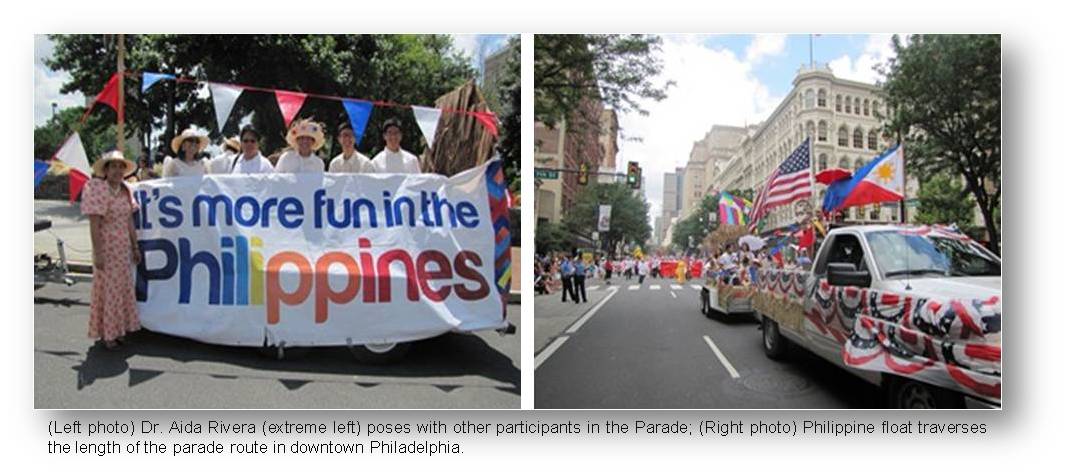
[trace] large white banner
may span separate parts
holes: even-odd
[[[402,342],[432,337],[450,331],[470,331],[505,327],[505,304],[510,285],[509,237],[500,161],[493,161],[450,178],[434,174],[410,175],[273,174],[265,175],[214,175],[146,181],[133,188],[140,207],[136,220],[143,259],[136,276],[137,295],[142,325],[151,330],[212,343],[246,346],[274,345],[307,346]]]

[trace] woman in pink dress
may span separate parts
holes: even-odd
[[[132,197],[132,193],[123,180],[135,168],[132,162],[125,159],[121,152],[113,151],[106,154],[93,165],[93,177],[82,192],[81,212],[89,217],[93,254],[93,285],[91,293],[91,311],[88,334],[90,338],[102,340],[108,349],[113,349],[122,342],[125,334],[140,329],[135,300],[132,266],[139,263],[140,257],[132,216],[137,207]]]

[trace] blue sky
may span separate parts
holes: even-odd
[[[628,161],[639,161],[647,178],[644,193],[651,206],[651,218],[660,215],[664,174],[686,164],[694,142],[701,139],[716,124],[741,126],[761,122],[779,105],[792,88],[792,81],[800,67],[809,64],[809,35],[755,35],[664,35],[661,55],[663,70],[656,84],[671,78],[676,84],[663,102],[644,101],[642,107],[649,111],[648,117],[632,113],[619,115],[624,135],[640,137],[642,141],[621,141],[617,163],[620,168]],[[880,79],[872,67],[891,57],[890,35],[823,35],[814,38],[814,62],[831,68],[835,76],[873,84]]]

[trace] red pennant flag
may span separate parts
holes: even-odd
[[[799,232],[798,247],[801,249],[809,248],[813,246],[815,239],[814,228],[810,226],[800,233]]]
[[[276,90],[275,95],[286,126],[288,127],[299,111],[307,96],[307,94],[295,92]]]
[[[86,174],[79,170],[74,168],[70,168],[69,173],[68,190],[70,203],[74,203],[84,186],[88,182],[89,178]]]
[[[491,112],[471,112],[478,121],[483,124],[486,128],[494,137],[498,137],[497,118],[495,114]]]
[[[94,100],[94,103],[102,103],[108,105],[118,113],[118,121],[124,121],[124,111],[119,109],[118,105],[119,91],[119,73],[115,73],[108,81],[103,89]]]

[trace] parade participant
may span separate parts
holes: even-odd
[[[164,161],[163,172],[163,177],[193,176],[204,175],[207,171],[205,164],[198,155],[210,144],[207,135],[197,131],[190,127],[174,138],[171,143],[171,148],[178,158],[167,157]]]
[[[563,285],[562,302],[567,302],[567,296],[570,294],[575,301],[577,298],[574,294],[574,290],[573,285],[575,268],[569,257],[564,257],[560,266],[561,280]]]
[[[235,159],[241,151],[240,141],[238,137],[231,137],[224,140],[221,146],[221,153],[210,160],[207,164],[207,170],[209,174],[230,174]]]
[[[141,259],[132,217],[138,208],[131,191],[123,181],[123,177],[132,172],[136,167],[117,150],[106,154],[93,164],[93,177],[85,187],[82,196],[81,212],[89,218],[90,231],[93,254],[93,272],[88,337],[103,341],[106,348],[113,349],[122,342],[125,334],[140,329],[134,290],[132,269]]]
[[[337,136],[342,148],[342,153],[332,159],[329,164],[328,172],[333,173],[352,173],[352,174],[369,172],[371,167],[370,160],[356,149],[356,139],[352,126],[347,121],[338,128]]]
[[[388,119],[383,126],[383,135],[386,145],[385,149],[376,155],[371,162],[373,173],[397,173],[416,174],[421,173],[418,157],[399,147],[403,136],[399,119]]]
[[[145,181],[153,179],[159,178],[159,176],[149,165],[147,158],[142,157],[140,160],[140,164],[136,175],[139,182],[140,181]]]
[[[647,261],[641,258],[637,265],[637,271],[639,282],[639,284],[643,284],[644,279],[649,273],[649,265]]]
[[[585,281],[587,276],[588,268],[587,264],[580,258],[576,258],[574,264],[574,274],[572,292],[573,298],[576,304],[587,302],[585,287]]]
[[[797,256],[796,261],[797,265],[801,268],[805,270],[809,270],[813,261],[808,256],[808,251],[806,248],[800,250]]]
[[[676,271],[676,279],[679,284],[683,284],[686,282],[688,273],[687,265],[685,260],[679,260]]]
[[[275,171],[279,173],[324,173],[325,165],[322,159],[314,153],[325,144],[325,139],[322,125],[309,119],[303,119],[293,123],[287,134],[287,142],[292,149],[284,153],[279,157]]]
[[[241,154],[233,159],[228,173],[235,174],[253,174],[270,173],[274,171],[274,168],[269,160],[260,153],[258,142],[260,137],[258,131],[249,124],[241,129],[239,136],[240,138]]]
[[[606,278],[605,279],[605,285],[611,285],[611,279],[613,271],[613,265],[611,259],[605,259],[604,266],[604,270]]]

